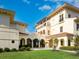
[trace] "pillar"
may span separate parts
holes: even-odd
[[[66,36],[64,39],[64,46],[68,46],[68,38]]]
[[[33,47],[33,39],[32,41],[32,49]]]
[[[61,43],[59,38],[58,40],[58,44],[57,48],[58,50],[61,46]]]
[[[39,41],[39,49],[40,47],[40,39]]]

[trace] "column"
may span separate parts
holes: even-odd
[[[66,36],[64,39],[64,46],[68,46],[68,38]]]
[[[39,49],[40,47],[40,39],[39,41]]]
[[[59,38],[58,41],[58,45],[57,49],[59,49],[61,47],[61,43]]]
[[[33,39],[32,41],[32,49],[33,47]]]

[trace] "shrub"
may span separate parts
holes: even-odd
[[[25,45],[25,47],[28,47],[28,45]]]
[[[26,45],[20,45],[19,48],[26,47],[28,46]]]
[[[18,50],[16,48],[12,48],[11,51],[13,52]]]
[[[60,47],[60,49],[67,50],[79,50],[79,47],[71,46],[63,46],[65,47]]]
[[[31,48],[29,47],[26,48],[27,51],[31,51]]]
[[[0,48],[0,53],[4,52],[3,51],[3,48]]]
[[[10,49],[8,48],[4,48],[5,53],[6,52],[10,52]]]
[[[23,51],[27,48],[23,47],[22,47],[18,50],[21,51]]]

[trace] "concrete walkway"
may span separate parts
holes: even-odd
[[[30,50],[53,50],[53,48],[33,48]],[[58,50],[61,51],[71,53],[77,54],[76,53],[78,52],[74,51],[64,50]]]
[[[76,54],[78,52],[74,51],[64,50],[59,50],[62,51],[72,53]]]
[[[32,48],[32,50],[52,50],[52,48]]]

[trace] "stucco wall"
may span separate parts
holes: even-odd
[[[5,28],[0,28],[0,47],[2,48],[6,48],[7,47],[11,49],[14,48],[18,49],[19,47],[19,32],[16,30]],[[12,43],[12,40],[16,41],[14,42],[16,43]]]
[[[3,25],[7,27],[9,27],[10,23],[10,17],[6,15],[2,14],[0,14],[0,26]]]

